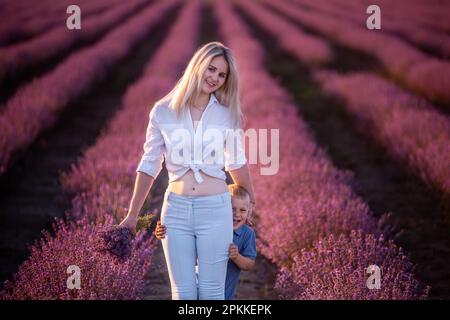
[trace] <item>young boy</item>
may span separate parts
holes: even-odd
[[[254,267],[256,256],[256,238],[254,230],[249,226],[250,220],[249,214],[250,204],[250,197],[247,191],[242,187],[236,184],[227,185],[231,196],[233,214],[233,242],[229,248],[229,259],[227,269],[225,288],[225,300],[233,300],[239,279],[240,271],[249,271]],[[158,239],[163,239],[167,228],[158,221],[155,234]]]

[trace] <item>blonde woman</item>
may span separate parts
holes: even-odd
[[[238,73],[231,50],[219,42],[211,42],[199,48],[191,59],[183,75],[172,90],[164,97],[156,103],[150,112],[144,153],[136,171],[137,177],[127,217],[120,223],[135,232],[138,214],[153,183],[161,170],[164,158],[169,177],[169,184],[164,196],[164,200],[161,212],[161,222],[167,227],[166,236],[162,243],[171,283],[172,299],[224,299],[224,290],[228,258],[228,250],[233,238],[233,227],[231,197],[227,187],[224,169],[229,172],[234,182],[249,191],[253,209],[255,201],[252,183],[242,142],[242,113],[240,107]],[[195,266],[198,257],[198,292],[197,288]]]

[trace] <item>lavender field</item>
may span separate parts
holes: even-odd
[[[246,129],[279,129],[279,162],[276,174],[262,175],[266,163],[249,164],[257,201],[255,224],[258,256],[254,270],[241,273],[236,300],[393,300],[450,299],[450,15],[450,2],[438,0],[378,0],[382,29],[369,29],[365,23],[371,14],[365,11],[373,3],[367,0],[102,0],[56,1],[0,0],[0,172],[0,300],[44,299],[57,300],[171,300],[169,278],[160,241],[153,234],[169,179],[165,167],[154,184],[140,213],[152,222],[135,236],[129,259],[119,262],[97,250],[97,230],[120,222],[124,217],[131,198],[151,107],[174,86],[196,49],[209,41],[219,41],[231,48],[237,61]],[[81,9],[81,29],[70,29],[66,23],[70,14],[65,10],[74,3]],[[74,264],[82,270],[81,289],[69,288],[67,268]],[[374,289],[368,283],[374,265],[381,271],[380,285]],[[269,140],[268,150],[276,151]]]

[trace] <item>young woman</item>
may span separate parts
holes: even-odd
[[[253,209],[255,202],[253,187],[241,141],[242,114],[240,107],[238,73],[231,50],[219,42],[211,42],[198,49],[190,61],[184,73],[175,86],[166,96],[156,103],[150,112],[144,153],[137,169],[137,176],[128,214],[121,224],[135,231],[138,214],[154,181],[161,170],[164,158],[169,177],[169,184],[165,194],[161,214],[161,222],[167,227],[166,236],[162,243],[171,282],[172,299],[224,299],[224,290],[228,258],[228,249],[233,237],[233,228],[231,198],[227,188],[225,170],[229,172],[234,182],[249,191]],[[198,293],[197,289],[195,267],[198,257]]]

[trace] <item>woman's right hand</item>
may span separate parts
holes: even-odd
[[[137,219],[138,218],[130,215],[127,215],[122,221],[119,225],[127,228],[134,234],[136,234]]]

